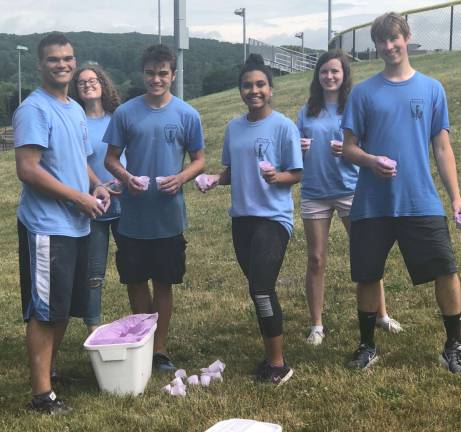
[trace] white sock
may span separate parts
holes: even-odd
[[[324,329],[323,325],[319,325],[317,326],[311,326],[311,332],[315,332],[315,331],[323,333],[323,327]]]
[[[377,322],[378,321],[382,323],[388,323],[390,320],[390,318],[388,314],[385,315],[381,317],[377,318]]]

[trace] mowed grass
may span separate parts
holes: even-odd
[[[449,431],[458,429],[461,412],[461,378],[449,374],[438,365],[437,359],[444,340],[444,332],[431,283],[413,289],[397,249],[393,250],[387,264],[385,283],[389,313],[403,324],[405,332],[397,336],[376,332],[381,359],[370,372],[349,371],[343,365],[357,343],[355,290],[349,276],[348,240],[337,218],[333,221],[326,279],[325,323],[331,330],[323,346],[316,348],[307,345],[305,341],[308,317],[304,294],[304,277],[306,264],[304,235],[298,212],[299,187],[295,188],[296,215],[295,228],[277,286],[285,317],[286,357],[296,372],[287,385],[278,389],[252,383],[249,373],[263,353],[253,307],[248,295],[246,283],[235,260],[230,233],[230,222],[227,212],[230,200],[229,188],[221,187],[202,196],[190,184],[185,187],[189,215],[187,272],[184,284],[175,287],[175,304],[168,348],[176,364],[191,373],[219,358],[227,364],[223,383],[213,385],[208,389],[190,389],[185,398],[172,398],[159,390],[170,381],[170,377],[153,375],[143,396],[135,397],[119,397],[99,392],[87,355],[82,346],[87,331],[80,320],[72,320],[58,359],[58,366],[64,373],[82,379],[70,387],[57,387],[55,391],[76,409],[72,415],[58,419],[25,413],[24,407],[30,397],[29,377],[20,308],[15,210],[20,189],[15,174],[13,151],[0,154],[0,177],[1,181],[0,212],[2,231],[0,238],[0,307],[2,314],[0,325],[0,431],[167,431],[202,432],[220,420],[239,417],[279,423],[285,432],[306,431],[358,431],[380,429],[387,431]],[[217,172],[220,168],[220,156],[225,122],[245,111],[235,89],[192,101],[202,115],[206,135],[208,172]],[[452,128],[451,137],[457,160],[460,156],[461,96],[461,53],[413,57],[412,62],[416,68],[442,81],[448,93]],[[276,78],[274,107],[294,119],[297,111],[307,97],[311,73]],[[130,312],[125,288],[118,281],[114,263],[112,245],[103,302],[104,321],[109,322]],[[380,60],[353,65],[355,80],[359,81],[382,69]],[[456,255],[460,260],[459,234],[450,223]],[[441,192],[447,208],[446,194]]]

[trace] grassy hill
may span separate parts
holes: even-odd
[[[325,321],[331,331],[321,347],[310,347],[305,342],[308,317],[304,295],[305,243],[297,204],[295,229],[278,283],[278,289],[285,318],[286,356],[296,371],[292,380],[280,389],[254,384],[249,378],[249,372],[263,354],[252,303],[249,298],[246,284],[234,257],[227,211],[230,201],[229,188],[219,188],[202,196],[188,184],[186,189],[190,226],[186,236],[188,240],[188,271],[183,285],[175,287],[176,300],[170,335],[170,351],[176,364],[191,373],[219,358],[227,364],[223,383],[213,385],[207,390],[191,389],[185,398],[172,398],[159,390],[170,381],[168,376],[153,376],[143,396],[134,398],[113,396],[99,393],[88,358],[82,347],[86,332],[81,320],[72,320],[57,363],[61,370],[82,380],[71,386],[55,388],[75,409],[74,415],[60,419],[28,415],[23,408],[30,396],[23,327],[20,312],[15,211],[19,187],[14,168],[14,155],[11,151],[0,154],[0,176],[2,187],[0,198],[0,214],[3,224],[0,240],[0,308],[3,312],[0,327],[0,431],[115,431],[202,432],[220,420],[234,417],[249,418],[281,424],[285,432],[314,431],[449,431],[458,429],[461,412],[461,378],[449,374],[438,365],[437,358],[444,339],[444,332],[431,283],[413,289],[398,252],[394,249],[387,264],[385,283],[389,312],[404,325],[404,332],[397,336],[377,332],[377,342],[381,353],[380,360],[368,373],[345,370],[344,363],[356,346],[358,336],[354,286],[350,281],[348,259],[348,241],[339,221],[334,218],[327,271]],[[220,154],[226,121],[244,111],[237,89],[191,101],[202,114],[207,142],[208,172],[220,170]],[[417,69],[442,81],[448,95],[452,128],[452,142],[458,162],[461,155],[461,53],[413,57],[412,62]],[[311,73],[276,78],[274,107],[293,118],[307,96]],[[129,312],[126,290],[117,280],[112,249],[103,301],[104,322],[109,322]],[[381,69],[380,60],[353,65],[355,81],[359,81]],[[457,260],[461,258],[460,235],[450,223]],[[296,204],[300,190],[295,187]]]

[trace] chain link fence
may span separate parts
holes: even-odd
[[[410,26],[412,34],[409,46],[409,55],[422,54],[427,52],[442,51],[461,50],[461,1],[455,1],[434,6],[401,12],[405,17]],[[362,59],[368,59],[377,57],[375,46],[371,39],[370,32],[372,23],[370,22],[344,31],[335,35],[331,40],[329,44],[329,48],[340,48],[355,58]]]

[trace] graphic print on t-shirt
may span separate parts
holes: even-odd
[[[423,118],[424,100],[420,99],[411,99],[410,102],[412,116],[413,118],[418,120]]]
[[[174,124],[166,124],[164,128],[164,132],[166,141],[171,144],[175,142],[176,136],[178,132],[178,126]]]
[[[254,147],[256,156],[257,156],[258,160],[263,161],[268,148],[271,144],[271,140],[267,138],[265,138],[257,137],[255,141]]]

